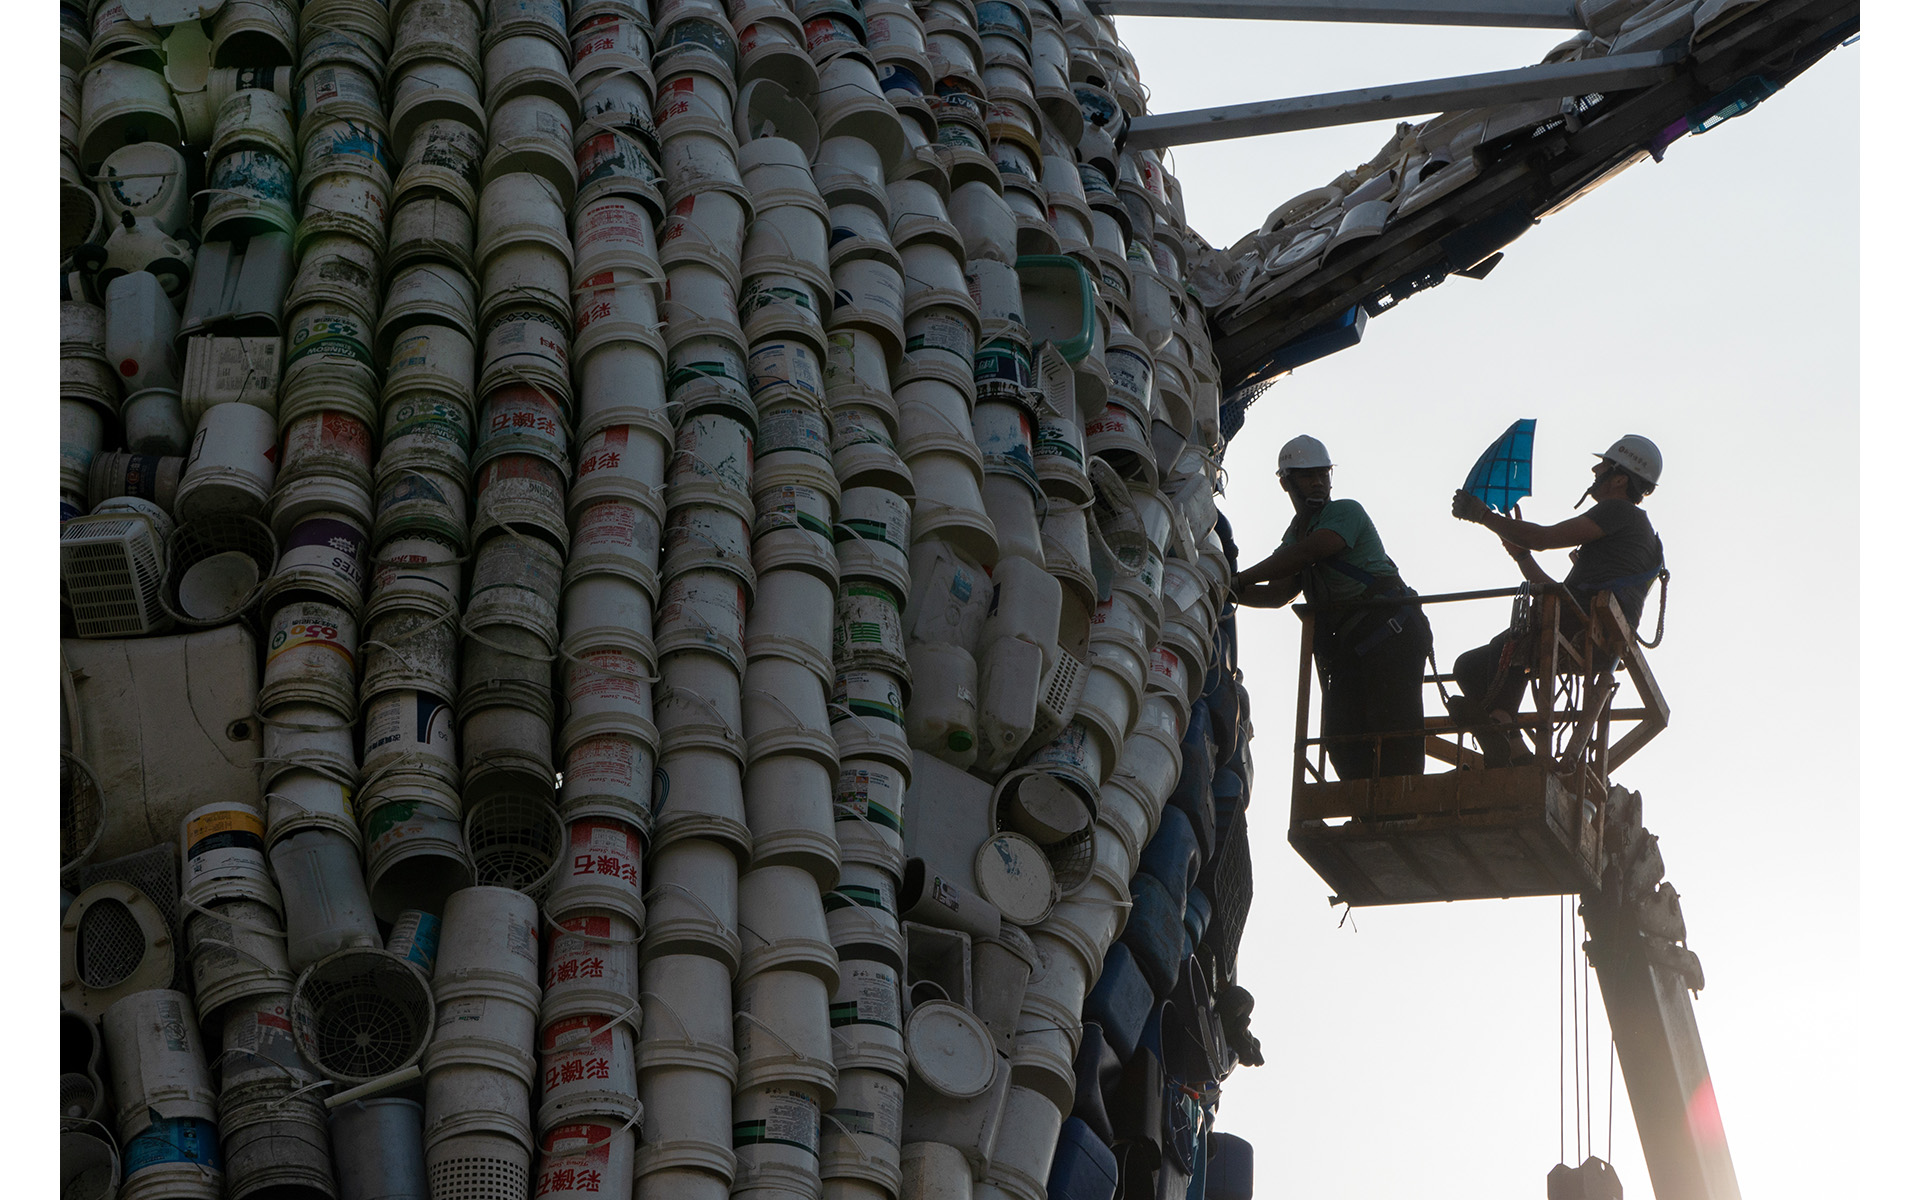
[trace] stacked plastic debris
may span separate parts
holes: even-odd
[[[1250,884],[1244,829],[1247,724],[1221,616],[1231,564],[1215,525],[1218,383],[1198,306],[1186,291],[1180,194],[1154,155],[1122,148],[1143,93],[1109,23],[1075,3],[556,0],[126,0],[63,10],[62,580],[71,619],[64,756],[63,1157],[74,1194],[506,1197],[824,1198],[1175,1196],[1204,1174],[1207,1112],[1236,1056],[1223,1021]]]

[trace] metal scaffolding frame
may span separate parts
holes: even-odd
[[[1092,7],[1110,16],[1129,16],[1475,26],[1558,29],[1578,29],[1583,26],[1573,0],[1094,0]]]

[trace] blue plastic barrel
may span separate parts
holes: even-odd
[[[1088,1021],[1083,1024],[1080,1046],[1074,1061],[1075,1083],[1075,1097],[1070,1116],[1079,1118],[1105,1142],[1113,1141],[1112,1125],[1105,1104],[1105,1089],[1120,1076],[1122,1062],[1112,1047],[1107,1044],[1102,1026],[1098,1022]]]
[[[1158,880],[1148,875],[1136,875],[1129,884],[1133,907],[1120,939],[1129,950],[1156,996],[1164,996],[1171,990],[1180,964],[1184,959],[1184,892],[1177,897]]]
[[[1208,1166],[1204,1200],[1254,1200],[1253,1166],[1253,1151],[1250,1142],[1235,1135],[1215,1132],[1209,1138],[1211,1151]]]
[[[1158,827],[1141,852],[1138,873],[1152,876],[1171,892],[1182,894],[1190,888],[1199,875],[1203,856],[1190,818],[1179,808],[1169,807],[1163,811]]]
[[[1204,893],[1196,887],[1187,892],[1184,919],[1185,928],[1190,942],[1196,945],[1203,939],[1211,917],[1211,902]]]
[[[1156,994],[1127,945],[1116,943],[1108,951],[1103,961],[1103,973],[1087,998],[1083,1010],[1085,1020],[1098,1024],[1117,1057],[1123,1062],[1133,1055],[1143,1027],[1154,1006]]]
[[[1113,1200],[1119,1179],[1118,1163],[1112,1151],[1084,1121],[1071,1117],[1064,1122],[1054,1155],[1047,1184],[1048,1200]]]

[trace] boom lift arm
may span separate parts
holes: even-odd
[[[1689,994],[1705,987],[1700,958],[1685,946],[1686,932],[1675,889],[1666,881],[1657,839],[1641,825],[1641,795],[1615,785],[1609,789],[1601,887],[1582,895],[1581,911],[1589,935],[1584,948],[1598,979],[1656,1200],[1739,1200],[1740,1196]]]

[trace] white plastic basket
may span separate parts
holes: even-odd
[[[116,513],[71,518],[61,528],[61,582],[79,637],[95,638],[134,636],[162,631],[171,621],[160,599],[165,576],[163,546],[154,526],[142,517]]]

